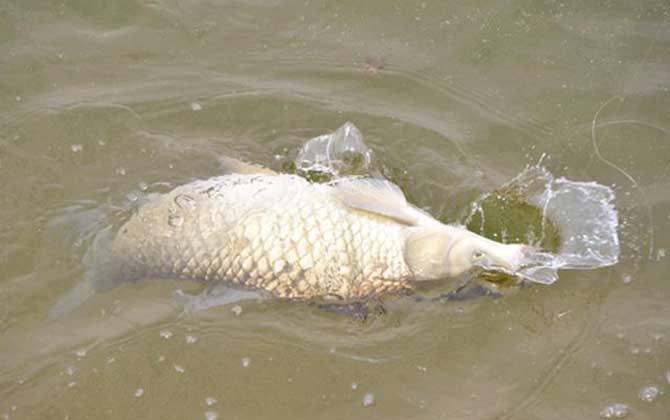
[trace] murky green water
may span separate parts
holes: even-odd
[[[670,236],[670,6],[667,2],[411,1],[342,2],[142,0],[43,2],[2,0],[0,12],[0,416],[13,419],[151,419],[366,418],[531,419],[598,418],[603,408],[616,402],[629,405],[628,419],[666,419],[670,409]],[[181,283],[164,281],[130,284],[98,296],[68,316],[48,323],[44,317],[60,296],[83,279],[82,257],[96,232],[123,219],[146,187],[152,192],[219,172],[219,155],[234,155],[279,169],[312,136],[330,131],[352,120],[413,201],[444,220],[459,221],[473,199],[503,183],[546,154],[545,165],[558,175],[616,186],[622,248],[621,263],[607,270],[562,272],[556,285],[526,288],[503,298],[457,302],[401,300],[387,303],[387,312],[362,323],[306,305],[283,302],[245,302],[239,315],[226,306],[184,317],[170,295]],[[662,391],[652,403],[637,396],[646,385]],[[375,398],[370,406],[363,403],[369,393]],[[381,68],[375,75],[365,60]]]

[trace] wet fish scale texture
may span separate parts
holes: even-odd
[[[411,275],[403,257],[405,226],[382,216],[347,208],[332,193],[332,187],[324,184],[312,184],[301,178],[289,175],[227,175],[185,185],[146,204],[122,228],[112,244],[113,261],[125,268],[126,280],[150,276],[226,282],[246,287],[263,289],[278,297],[299,298],[332,295],[346,299],[402,290],[410,287],[407,282]]]

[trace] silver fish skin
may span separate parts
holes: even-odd
[[[461,227],[443,224],[407,202],[401,190],[389,181],[369,178],[345,178],[327,184],[311,183],[301,177],[264,170],[251,174],[232,174],[192,182],[151,200],[127,221],[104,249],[94,249],[89,263],[97,290],[107,289],[120,281],[131,281],[147,277],[159,277],[220,282],[234,286],[263,290],[276,297],[306,299],[317,297],[329,297],[347,300],[388,293],[411,292],[414,281],[430,280],[457,276],[476,265],[512,272],[523,259],[527,247],[520,244],[502,244],[477,235]],[[255,171],[253,166],[242,164],[241,169]]]
[[[230,174],[184,185],[146,204],[121,228],[112,242],[107,263],[119,269],[114,275],[125,281],[148,277],[163,277],[223,282],[248,288],[262,289],[277,297],[292,298],[307,298],[326,296],[348,299],[409,289],[413,274],[404,258],[405,244],[409,226],[386,216],[349,207],[339,199],[333,185],[312,183],[295,175],[252,175]]]

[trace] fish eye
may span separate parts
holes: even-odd
[[[472,255],[472,258],[476,260],[478,260],[484,257],[484,256],[483,252],[479,251],[474,251]]]

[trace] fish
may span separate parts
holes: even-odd
[[[182,279],[224,284],[236,288],[258,290],[273,297],[302,300],[320,298],[348,301],[382,295],[412,293],[417,282],[457,277],[477,266],[511,273],[521,264],[529,247],[524,244],[503,244],[471,232],[462,226],[445,224],[408,202],[401,189],[389,180],[366,177],[346,177],[323,183],[312,182],[293,174],[284,174],[228,158],[225,162],[230,172],[212,178],[196,180],[153,198],[139,208],[116,232],[104,231],[96,237],[86,261],[92,278],[84,287],[86,294],[109,289],[120,283],[149,278]]]

